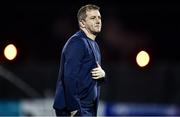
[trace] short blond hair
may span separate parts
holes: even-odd
[[[86,12],[92,10],[100,10],[100,7],[96,5],[92,4],[88,4],[86,5],[81,7],[78,12],[77,14],[77,18],[79,22],[82,20],[83,20],[87,17]]]

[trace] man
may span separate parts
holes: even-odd
[[[100,92],[100,84],[104,81],[105,77],[105,73],[101,66],[101,57],[99,48],[95,40],[96,36],[101,30],[101,16],[99,11],[99,7],[95,5],[87,4],[89,5],[82,6],[79,10],[77,14],[78,21],[80,29],[80,31],[76,32],[66,43],[62,51],[60,67],[59,75],[57,83],[57,87],[55,97],[54,104],[53,106],[56,112],[57,117],[58,116],[97,116],[97,110]]]

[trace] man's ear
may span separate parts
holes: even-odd
[[[85,24],[83,20],[81,20],[80,22],[79,20],[80,27],[84,28],[85,26]]]

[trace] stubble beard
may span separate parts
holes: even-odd
[[[93,31],[92,34],[97,36],[101,31],[101,29],[97,30],[99,31]]]

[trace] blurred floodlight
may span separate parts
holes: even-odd
[[[13,60],[17,55],[17,51],[16,47],[12,44],[10,44],[6,46],[4,50],[4,56],[9,60]]]
[[[149,54],[145,51],[140,51],[137,55],[136,57],[136,61],[139,66],[141,67],[145,67],[149,62],[150,58]]]

